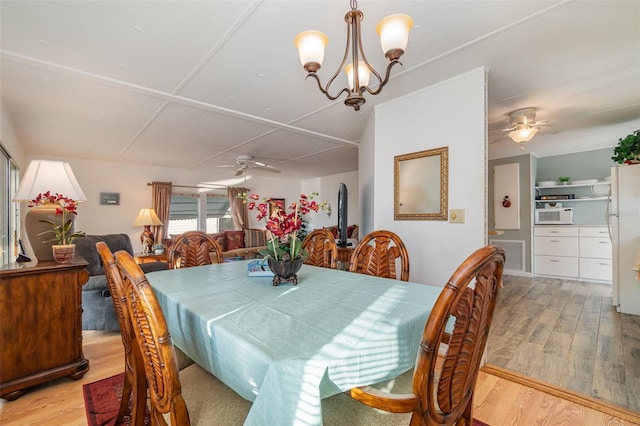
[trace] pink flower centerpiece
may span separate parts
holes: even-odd
[[[51,220],[44,219],[39,221],[51,225],[52,229],[39,234],[53,233],[54,237],[42,243],[48,243],[54,241],[61,245],[66,245],[71,244],[74,239],[80,237],[84,237],[86,234],[80,231],[72,233],[71,228],[73,219],[67,215],[77,215],[77,201],[57,193],[53,195],[48,191],[37,195],[36,199],[31,200],[28,206],[31,207],[49,204],[57,204],[55,215],[61,215],[61,222],[57,223]]]
[[[267,249],[259,251],[263,256],[277,260],[292,260],[307,254],[302,247],[301,240],[297,237],[303,223],[302,216],[312,211],[316,212],[321,209],[326,209],[328,205],[327,201],[319,203],[313,200],[319,193],[314,192],[309,196],[301,194],[299,200],[290,204],[287,209],[279,202],[267,197],[261,197],[256,194],[249,195],[245,193],[239,195],[247,204],[248,210],[258,210],[257,219],[266,221],[266,229],[271,235],[267,243]]]

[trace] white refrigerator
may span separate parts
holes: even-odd
[[[620,312],[624,313],[640,315],[640,264],[640,164],[615,166],[611,170],[611,197],[610,208],[607,216],[611,236],[613,253],[613,302]]]

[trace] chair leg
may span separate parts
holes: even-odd
[[[473,400],[473,392],[471,396],[469,399],[469,401],[461,417],[458,421],[457,424],[461,426],[463,425],[466,426],[472,426],[473,422],[472,416]]]
[[[134,398],[132,414],[132,420],[131,422],[132,426],[144,426],[147,409],[147,384],[144,372],[134,371]]]
[[[125,363],[125,373],[124,378],[122,395],[119,409],[115,421],[115,425],[121,424],[124,416],[128,414],[129,410],[129,404],[132,388],[132,384],[131,380],[129,367]]]

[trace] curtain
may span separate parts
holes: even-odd
[[[164,225],[155,227],[155,241],[164,243],[164,241],[167,237],[167,233],[172,191],[172,182],[151,182],[152,190],[152,207],[160,220]]]
[[[248,193],[250,190],[249,188],[233,187],[228,187],[228,191],[227,189],[231,209],[231,213],[235,227],[240,230],[244,230],[248,225],[248,215],[247,208],[242,199],[238,198],[238,196],[244,193]]]

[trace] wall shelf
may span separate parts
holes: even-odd
[[[539,190],[542,189],[563,188],[569,188],[588,187],[604,185],[610,185],[610,182],[595,182],[597,183],[583,184],[577,184],[559,185],[539,186],[535,186],[535,189]]]
[[[536,203],[559,203],[561,204],[569,202],[577,202],[600,201],[605,201],[609,199],[609,197],[605,196],[601,196],[603,197],[598,197],[580,198],[572,199],[550,200],[535,200]]]

